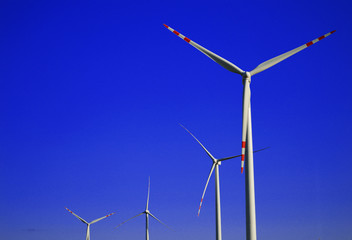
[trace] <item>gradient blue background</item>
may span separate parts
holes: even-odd
[[[140,217],[115,230],[114,226],[145,209],[148,175],[151,179],[150,211],[176,231],[171,231],[155,221],[150,222],[150,239],[215,239],[214,186],[212,177],[199,219],[197,211],[203,188],[212,162],[191,137],[177,123],[183,123],[217,158],[240,154],[241,145],[242,95],[241,77],[225,70],[166,29],[162,24],[167,24],[193,40],[246,70],[251,70],[264,61],[299,46],[335,29],[336,33],[274,67],[251,78],[254,149],[272,147],[254,156],[258,239],[352,239],[352,217],[351,137],[352,107],[350,70],[352,66],[351,1],[295,1],[1,1],[0,6],[0,111],[1,115],[0,142],[0,238],[8,240],[73,240],[85,238],[85,226],[64,209],[69,208],[88,221],[116,211],[115,215],[91,226],[91,239],[144,239],[144,218]],[[244,175],[240,175],[240,162],[236,159],[225,163],[220,167],[223,234],[223,239],[245,239],[245,210]]]

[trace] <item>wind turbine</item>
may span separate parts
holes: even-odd
[[[208,184],[214,170],[215,168],[215,193],[216,199],[215,203],[216,215],[216,239],[218,240],[222,240],[221,221],[220,193],[219,172],[219,167],[221,164],[221,162],[227,160],[239,157],[242,155],[238,155],[224,158],[216,159],[190,131],[182,125],[180,124],[199,144],[211,159],[212,159],[213,163],[205,185],[199,207],[198,212],[198,216],[199,216],[202,204],[206,191]],[[263,151],[262,150],[266,149],[266,148],[258,150],[253,152]]]
[[[149,216],[150,216],[162,224],[169,228],[166,224],[162,222],[151,213],[148,208],[149,207],[149,203],[150,187],[150,179],[149,177],[148,187],[148,191],[146,207],[145,211],[142,212],[133,217],[132,217],[118,225],[117,227],[118,227],[132,219],[137,217],[143,214],[145,214],[146,220],[146,240],[149,240]]]
[[[204,189],[203,192],[198,211],[198,216],[199,216],[202,204],[210,178],[211,177],[214,170],[215,169],[215,196],[216,222],[216,238],[217,240],[221,240],[222,238],[221,223],[221,216],[220,197],[220,193],[219,172],[219,165],[220,167],[222,161],[227,160],[238,157],[242,156],[240,155],[225,158],[217,159],[214,157],[191,132],[182,125],[180,124],[199,144],[211,159],[212,159],[213,163]]]
[[[114,214],[116,213],[112,213],[100,218],[94,220],[90,222],[88,222],[83,219],[77,215],[67,208],[66,209],[66,210],[73,214],[73,215],[84,223],[87,224],[86,240],[90,240],[90,225],[97,222]]]
[[[273,66],[291,56],[297,53],[332,34],[335,30],[324,35],[290,51],[268,60],[260,64],[250,72],[244,71],[234,64],[196,43],[170,27],[164,24],[165,27],[185,41],[203,53],[217,63],[226,69],[234,73],[242,75],[243,85],[242,125],[242,145],[241,168],[241,173],[243,173],[244,165],[246,163],[245,174],[246,208],[246,236],[247,240],[256,240],[256,226],[255,203],[254,180],[253,157],[252,132],[252,126],[250,100],[250,87],[251,77]]]

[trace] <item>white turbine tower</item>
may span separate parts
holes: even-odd
[[[90,225],[97,222],[114,214],[116,213],[112,213],[100,218],[94,220],[90,222],[88,222],[83,219],[77,215],[67,208],[66,209],[66,210],[73,214],[73,215],[87,225],[86,238],[86,240],[90,240]]]
[[[169,228],[166,224],[162,222],[151,213],[148,208],[149,207],[149,203],[150,187],[150,179],[149,177],[148,187],[148,191],[146,207],[145,211],[144,211],[129,219],[123,222],[116,227],[118,227],[132,219],[137,217],[143,214],[145,214],[146,220],[146,240],[149,240],[149,216],[150,216],[162,224]]]
[[[253,158],[252,131],[252,125],[250,105],[250,88],[251,76],[263,71],[271,67],[306,48],[321,40],[335,32],[335,31],[330,32],[314,40],[292,50],[264,62],[259,65],[250,72],[244,71],[232,63],[196,43],[168,26],[164,24],[164,26],[191,45],[203,53],[217,63],[226,69],[234,73],[240,74],[242,76],[244,88],[243,89],[243,101],[242,112],[243,116],[242,129],[242,147],[241,170],[242,174],[244,167],[244,163],[246,163],[245,174],[246,208],[246,236],[247,240],[256,240],[256,225],[255,202],[254,181]]]

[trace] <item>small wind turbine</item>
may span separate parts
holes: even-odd
[[[97,222],[114,214],[116,213],[112,213],[100,218],[94,220],[90,222],[88,222],[83,219],[77,215],[67,208],[66,209],[66,210],[73,214],[73,215],[84,223],[87,224],[86,240],[90,240],[90,225]]]
[[[166,224],[162,222],[151,213],[148,208],[149,207],[149,203],[150,187],[150,179],[149,177],[148,187],[148,191],[146,207],[145,211],[144,211],[129,219],[123,222],[116,227],[116,228],[127,222],[132,219],[137,217],[143,214],[145,214],[146,218],[146,240],[149,240],[149,216],[150,216],[162,224],[169,228]]]
[[[241,173],[243,173],[245,157],[246,159],[246,177],[245,181],[246,201],[246,234],[247,240],[256,240],[256,225],[255,204],[254,181],[253,156],[252,129],[252,124],[250,104],[250,88],[251,76],[261,72],[271,67],[306,48],[334,33],[335,31],[330,32],[314,40],[292,50],[264,62],[260,64],[250,72],[244,71],[234,64],[196,43],[165,24],[163,25],[178,36],[226,69],[234,73],[240,74],[242,77],[244,88],[243,86],[242,125],[242,148],[241,169]]]
[[[199,144],[211,159],[212,159],[213,163],[204,189],[203,192],[198,211],[198,216],[199,216],[202,204],[206,191],[210,178],[211,177],[214,170],[215,168],[215,193],[216,199],[215,203],[216,215],[216,238],[217,240],[221,240],[222,238],[221,225],[221,220],[220,193],[219,172],[219,167],[221,164],[221,162],[227,160],[239,157],[242,155],[238,155],[219,159],[216,159],[202,144],[191,132],[182,125],[180,124]],[[266,149],[266,148],[258,150],[253,152],[263,151],[262,150]]]

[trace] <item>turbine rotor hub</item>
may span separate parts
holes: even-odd
[[[251,76],[250,72],[243,72],[242,76],[243,78],[243,83],[244,85],[245,81],[249,81],[250,84],[251,80]]]

